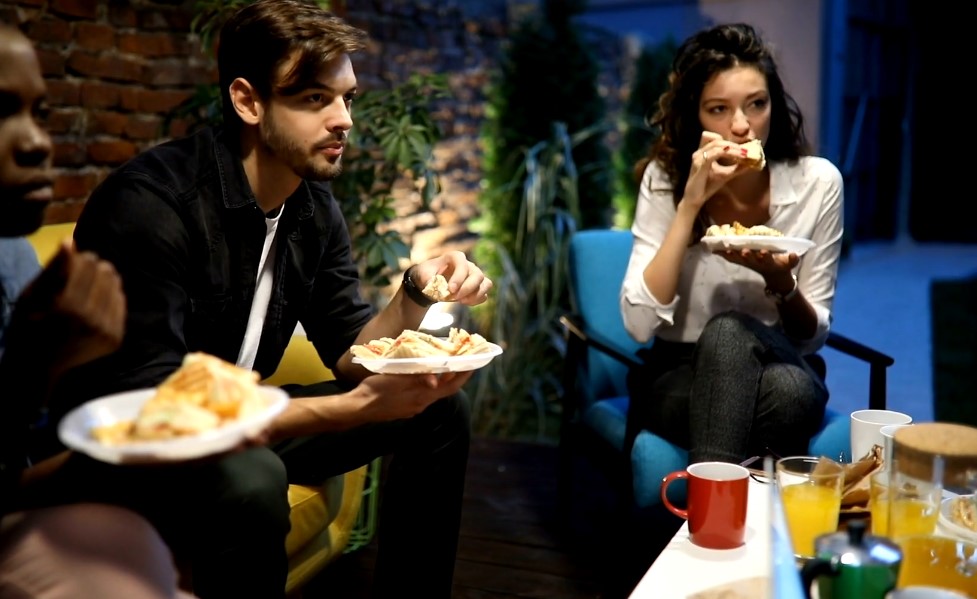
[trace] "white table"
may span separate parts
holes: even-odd
[[[693,544],[689,538],[688,522],[683,524],[631,593],[630,599],[684,599],[691,594],[707,590],[726,583],[756,577],[769,577],[772,586],[768,596],[783,599],[803,597],[793,558],[789,553],[789,540],[781,536],[776,546],[788,548],[774,556],[771,497],[776,487],[772,484],[762,484],[751,478],[748,489],[747,528],[744,546],[735,549],[723,550],[706,549]],[[953,537],[943,526],[938,525],[937,534]],[[955,495],[944,490],[944,498]],[[775,566],[779,577],[774,573]]]
[[[745,542],[743,546],[734,549],[718,550],[703,548],[693,544],[689,538],[688,522],[685,522],[639,582],[630,595],[630,599],[683,599],[693,593],[705,590],[727,582],[759,576],[770,577],[772,568],[770,512],[770,494],[775,485],[758,483],[751,478],[748,489],[748,495]]]

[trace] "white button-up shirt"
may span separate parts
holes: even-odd
[[[620,304],[625,327],[633,338],[643,343],[655,336],[675,342],[695,342],[712,316],[730,309],[749,314],[770,325],[780,324],[776,304],[764,292],[765,284],[761,275],[745,267],[733,264],[697,243],[686,251],[675,297],[669,304],[662,304],[653,297],[645,284],[643,271],[657,252],[676,214],[670,183],[657,163],[653,161],[646,168],[640,188],[633,227],[634,244],[620,295]],[[825,159],[808,155],[792,165],[785,162],[770,163],[770,218],[766,225],[783,232],[785,236],[809,239],[817,245],[804,254],[794,272],[798,279],[799,290],[816,311],[818,321],[817,332],[810,340],[793,340],[802,353],[813,353],[822,347],[828,332],[841,250],[843,227],[843,179],[837,168]]]

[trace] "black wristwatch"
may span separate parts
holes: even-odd
[[[768,288],[765,288],[765,294],[773,299],[777,305],[782,304],[792,299],[799,291],[798,281],[796,275],[792,275],[793,285],[792,289],[786,293],[782,293],[776,292]]]
[[[412,277],[413,266],[404,271],[402,286],[408,298],[418,305],[424,308],[428,308],[437,302],[423,293],[421,289],[417,286]]]

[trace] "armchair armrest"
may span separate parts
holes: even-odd
[[[886,409],[886,369],[894,363],[894,358],[833,331],[829,332],[826,342],[827,346],[846,354],[869,363],[870,368],[869,389],[869,408],[874,409]]]
[[[562,418],[564,430],[568,430],[571,424],[579,414],[583,406],[583,397],[578,386],[578,377],[581,365],[585,363],[587,350],[592,347],[629,367],[640,364],[635,357],[631,356],[603,334],[588,326],[580,316],[575,314],[567,314],[560,317],[559,321],[567,332],[567,342],[562,381],[563,390],[562,397]]]
[[[610,356],[629,367],[641,365],[639,361],[633,355],[629,355],[610,339],[599,332],[587,326],[579,315],[568,314],[560,317],[560,322],[569,333],[571,337],[571,341],[575,338],[587,346],[592,347]]]

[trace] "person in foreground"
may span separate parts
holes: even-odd
[[[808,154],[801,112],[783,85],[770,49],[749,24],[725,24],[697,33],[681,44],[674,60],[669,88],[663,93],[653,121],[662,131],[647,157],[635,167],[641,182],[633,227],[634,243],[619,299],[628,333],[642,343],[654,338],[652,346],[641,351],[645,364],[629,373],[631,440],[639,429],[647,429],[689,450],[689,461],[742,461],[746,456],[807,454],[809,440],[821,424],[828,395],[825,383],[804,358],[823,346],[828,333],[842,238],[842,176],[829,161]],[[762,225],[816,243],[805,255],[746,249],[710,252],[699,242],[708,226],[738,223],[746,227]],[[767,164],[762,169],[748,162],[743,144],[755,138],[762,142]]]
[[[43,272],[29,243],[22,236],[38,229],[52,195],[52,141],[39,122],[46,89],[32,44],[17,30],[0,24],[0,264],[0,395],[4,405],[0,426],[0,598],[78,599],[83,598],[158,599],[187,596],[177,591],[177,577],[169,550],[151,525],[136,514],[120,507],[91,503],[27,510],[20,506],[22,490],[55,471],[62,457],[28,467],[26,446],[30,423],[36,418],[48,393],[47,382],[69,367],[110,352],[121,343],[126,303],[115,268],[89,253],[76,252],[69,242]]]
[[[352,362],[349,347],[418,327],[431,302],[421,290],[438,273],[447,279],[450,300],[473,306],[484,301],[493,283],[460,252],[450,252],[410,267],[403,285],[379,313],[362,299],[347,228],[327,181],[339,175],[358,83],[349,56],[364,46],[367,35],[312,3],[295,0],[260,0],[237,11],[222,28],[217,56],[225,124],[150,149],[113,172],[90,196],[75,228],[75,243],[112,261],[121,275],[128,302],[127,330],[120,351],[68,373],[52,403],[53,421],[83,401],[112,392],[155,386],[179,367],[187,352],[205,352],[267,376],[276,369],[298,321],[337,381],[302,389],[266,430],[270,446],[250,448],[196,465],[119,470],[79,458],[73,466],[78,479],[100,481],[112,496],[149,517],[179,557],[190,560],[194,592],[201,597],[283,597],[287,568],[284,540],[289,530],[288,483],[316,484],[383,456],[392,456],[381,503],[375,596],[450,597],[470,436],[469,409],[460,390],[472,373],[433,375],[374,375]]]

